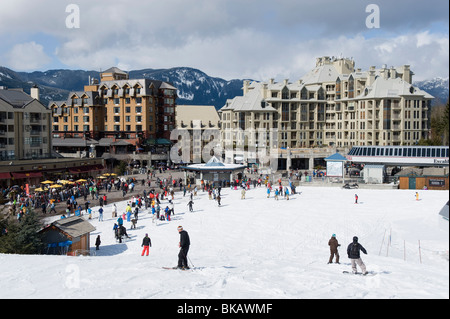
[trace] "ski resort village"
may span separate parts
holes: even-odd
[[[313,70],[296,82],[243,82],[243,95],[229,100],[218,111],[212,106],[176,105],[177,91],[171,83],[141,79],[130,79],[127,72],[114,68],[104,71],[100,80],[90,79],[84,91],[70,93],[66,100],[49,102],[47,106],[39,101],[39,88],[31,88],[31,96],[20,90],[1,88],[0,95],[4,130],[3,161],[1,166],[2,198],[1,272],[2,298],[177,298],[199,299],[218,298],[271,299],[322,298],[448,298],[449,285],[448,196],[448,146],[421,146],[416,142],[433,138],[430,124],[432,96],[410,84],[413,72],[408,67],[355,70],[353,60],[321,57]]]
[[[406,5],[403,1],[378,5],[327,5],[297,1],[286,3],[261,1],[257,8],[247,2],[201,0],[192,6],[186,1],[144,2],[138,6],[102,0],[62,6],[61,1],[49,0],[45,10],[34,1],[24,0],[27,6],[0,3],[0,95],[0,299],[144,299],[166,314],[199,317],[246,315],[281,318],[287,303],[305,299],[449,299],[449,125],[448,78],[448,3]],[[213,77],[204,72],[228,78]]]

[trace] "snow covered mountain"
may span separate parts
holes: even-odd
[[[134,70],[129,72],[131,78],[144,78],[165,81],[172,83],[178,90],[178,95],[177,104],[180,105],[186,104],[191,105],[213,105],[218,109],[224,105],[226,100],[242,94],[242,80],[238,79],[229,81],[219,78],[209,76],[200,70],[184,67],[178,67],[169,69],[152,69]],[[58,100],[65,99],[70,91],[81,91],[88,82],[89,77],[100,79],[99,72],[95,71],[73,70],[51,70],[43,72],[39,71],[29,73],[27,72],[16,72],[4,67],[0,67],[0,86],[5,86],[11,88],[23,88],[25,92],[29,92],[30,88],[36,83],[41,89],[41,100],[45,102],[53,100]]]
[[[238,95],[242,95],[242,86],[243,80],[237,79],[229,81],[216,77],[212,77],[197,69],[185,67],[175,67],[177,68],[155,70],[151,69],[138,70],[130,72],[130,78],[146,78],[164,81],[172,83],[178,90],[178,95],[177,104],[181,105],[185,104],[190,105],[213,105],[218,109],[225,105],[226,99],[231,99]]]
[[[243,79],[234,79],[229,81],[216,77],[212,77],[197,69],[185,67],[175,67],[168,69],[153,69],[133,70],[129,72],[131,78],[145,78],[170,82],[178,89],[177,105],[213,105],[218,109],[224,105],[227,99],[231,99],[242,94],[242,85]],[[43,72],[39,71],[33,72],[15,72],[7,68],[0,66],[0,86],[6,86],[10,88],[23,88],[25,92],[29,92],[30,88],[36,83],[41,89],[41,99],[45,103],[52,100],[61,100],[66,98],[70,91],[81,91],[88,82],[89,77],[99,78],[99,71],[72,70],[50,70]],[[437,78],[413,83],[436,97],[433,105],[445,103],[449,95],[449,78]]]
[[[445,104],[449,98],[449,77],[444,78],[438,77],[433,79],[421,81],[414,82],[414,85],[427,92],[434,96],[436,98],[434,101],[434,105],[441,104]]]

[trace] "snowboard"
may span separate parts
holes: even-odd
[[[355,273],[348,271],[343,271],[344,274],[356,275],[365,276],[372,276],[377,274],[374,272],[369,272],[365,274],[359,272]]]

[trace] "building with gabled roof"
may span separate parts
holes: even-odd
[[[51,132],[50,127],[51,111],[36,98],[39,95],[37,87],[31,89],[34,97],[25,93],[22,89],[9,89],[2,87],[0,90],[0,161],[47,158],[51,157],[52,148],[51,145]]]
[[[290,83],[288,79],[275,83],[274,78],[266,82],[243,81],[243,95],[228,100],[220,110],[223,148],[232,147],[244,149],[256,144],[267,148],[290,149],[333,146],[345,149],[361,145],[414,145],[421,139],[428,139],[430,132],[430,122],[431,102],[434,97],[412,85],[413,73],[408,65],[389,68],[385,65],[378,69],[373,66],[365,71],[355,68],[355,60],[345,58],[321,57],[316,59],[316,67],[296,81]],[[268,142],[258,142],[261,135],[258,130],[277,134],[272,143]]]
[[[46,254],[75,254],[77,251],[83,254],[89,253],[90,247],[90,233],[95,231],[95,227],[81,217],[77,216],[67,217],[68,218],[58,219],[46,227],[39,231],[39,233],[43,242],[46,246]]]
[[[74,156],[90,157],[101,156],[105,152],[113,157],[118,154],[125,155],[145,148],[149,141],[160,139],[170,139],[170,133],[175,127],[176,88],[168,82],[146,79],[130,79],[128,73],[113,66],[100,74],[100,81],[91,78],[82,92],[71,92],[66,101],[52,101],[48,104],[52,111],[52,126],[53,138],[58,139],[54,149],[69,156],[71,151]],[[103,139],[103,143],[94,143],[84,146],[82,142],[78,142],[81,148],[69,149],[63,144],[66,139],[91,139],[98,142]],[[111,140],[111,144],[105,145],[106,140]]]

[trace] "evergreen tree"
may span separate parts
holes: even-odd
[[[38,233],[41,228],[41,224],[37,216],[33,211],[24,215],[20,222],[18,221],[9,221],[4,227],[8,230],[7,234],[0,237],[0,253],[27,254],[37,254],[41,252],[44,246],[44,245]]]

